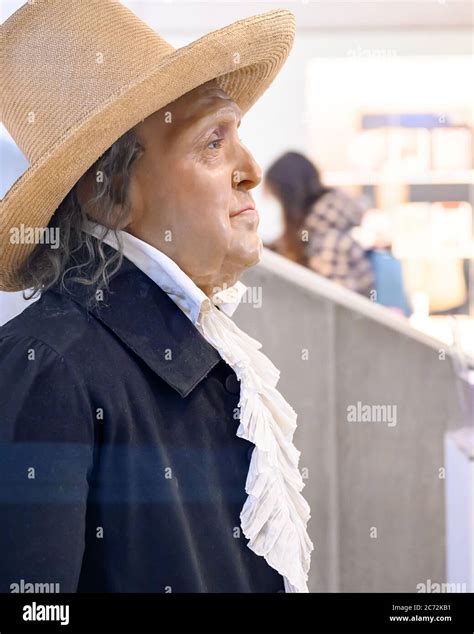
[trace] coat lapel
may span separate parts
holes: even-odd
[[[187,396],[221,359],[219,352],[208,343],[184,313],[162,289],[133,263],[124,256],[120,269],[109,280],[110,293],[104,292],[104,298],[98,308],[91,308],[87,301],[96,293],[96,285],[86,285],[67,280],[66,284],[72,295],[65,294],[85,308],[111,330],[160,377],[183,397]],[[103,244],[104,251],[109,255],[115,250],[107,244]],[[58,283],[50,291],[61,293]],[[81,251],[74,259],[74,264],[81,260]],[[90,269],[86,269],[88,278]]]

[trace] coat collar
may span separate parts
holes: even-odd
[[[221,359],[217,350],[207,342],[190,320],[165,292],[124,255],[121,267],[109,280],[110,293],[104,292],[104,298],[98,308],[89,307],[88,300],[95,294],[96,284],[88,286],[67,279],[66,286],[72,294],[65,295],[78,303],[110,329],[159,376],[183,397],[187,396]],[[103,243],[104,252],[109,256],[115,253],[115,249]],[[84,254],[81,250],[74,258],[74,263],[81,261]],[[50,290],[57,293],[64,294],[56,283]],[[86,273],[89,277],[89,267]]]
[[[83,218],[82,230],[94,236],[118,250],[122,250],[123,254],[166,292],[195,325],[204,304],[208,305],[212,303],[219,306],[220,310],[231,317],[237,308],[248,287],[238,280],[232,287],[227,287],[215,293],[210,299],[181,268],[178,264],[162,251],[124,230],[108,231],[106,227],[96,222]]]

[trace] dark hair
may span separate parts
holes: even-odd
[[[65,281],[66,274],[76,268],[78,273],[92,263],[97,262],[95,269],[90,268],[91,278],[83,274],[66,278],[87,285],[97,284],[97,290],[108,289],[109,277],[119,269],[124,258],[117,230],[129,214],[128,190],[132,165],[141,153],[143,149],[132,128],[123,135],[87,170],[62,201],[47,226],[58,228],[59,240],[58,248],[51,248],[49,244],[38,244],[17,273],[24,290],[23,297],[28,300],[45,291],[59,282],[62,290],[68,291]],[[98,222],[110,228],[98,239],[80,229],[89,207],[93,207]],[[82,206],[78,200],[77,191],[78,184],[89,176],[94,184],[94,195]],[[120,248],[108,257],[104,251],[103,240],[110,230],[119,241]],[[87,255],[86,259],[67,267],[75,259],[70,257],[84,248]],[[25,295],[27,290],[31,290],[30,296]]]
[[[297,152],[287,152],[274,162],[267,171],[265,175],[265,183],[272,194],[280,200],[284,211],[286,227],[282,237],[278,240],[282,245],[284,254],[302,264],[306,264],[306,259],[304,253],[304,242],[302,241],[301,230],[306,217],[310,211],[313,204],[322,196],[332,189],[324,186],[321,182],[319,171],[315,165],[303,155]]]

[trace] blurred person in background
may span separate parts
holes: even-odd
[[[354,228],[360,226],[365,210],[356,200],[340,189],[323,186],[317,167],[302,154],[295,152],[287,152],[271,165],[264,177],[264,191],[266,196],[275,198],[282,209],[285,228],[282,235],[276,240],[265,246],[333,281],[351,290],[368,297],[374,287],[374,276],[369,257],[366,251],[360,243],[351,233]]]

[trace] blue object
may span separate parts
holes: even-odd
[[[0,137],[0,198],[3,198],[7,192],[17,179],[28,169],[29,165],[27,160],[13,141]]]
[[[393,256],[389,251],[384,250],[374,249],[367,252],[374,273],[375,283],[375,288],[377,296],[377,302],[388,307],[395,307],[401,309],[407,317],[411,314],[404,290],[402,273],[400,261]]]
[[[450,127],[451,123],[447,117],[443,120],[440,120],[440,115],[427,113],[382,113],[380,114],[373,114],[363,115],[362,120],[362,129],[369,129],[387,127],[425,128],[429,129],[443,127]]]

